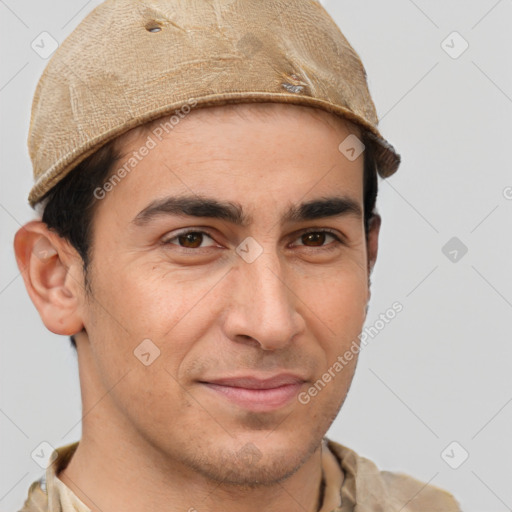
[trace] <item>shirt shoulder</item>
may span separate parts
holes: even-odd
[[[358,512],[392,512],[399,510],[406,512],[462,512],[459,504],[453,495],[447,491],[435,485],[423,482],[405,473],[380,470],[374,462],[367,458],[359,455],[349,448],[328,439],[328,446],[338,459],[345,475],[342,490],[342,512],[349,511],[354,506]]]
[[[423,482],[409,475],[402,473],[386,471],[380,471],[381,478],[382,478],[394,499],[407,504],[407,511],[418,512],[428,510],[431,512],[462,512],[459,504],[451,493],[435,485]]]
[[[22,508],[17,512],[47,512],[48,508],[48,497],[46,493],[41,486],[43,480],[39,479],[41,480],[34,481],[30,486],[28,490],[27,497]]]
[[[40,479],[33,482],[28,489],[27,497],[22,508],[17,512],[91,512],[57,476],[60,471],[65,468],[76,449],[79,442],[74,442],[54,449],[49,459],[45,474]]]

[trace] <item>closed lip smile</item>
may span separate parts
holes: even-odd
[[[281,408],[290,403],[292,399],[296,396],[306,379],[290,373],[281,373],[270,377],[258,375],[247,375],[228,377],[216,378],[200,381],[200,383],[210,390],[231,402],[243,408],[258,412],[266,412]]]

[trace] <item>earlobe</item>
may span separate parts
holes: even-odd
[[[78,280],[82,277],[77,271],[80,267],[80,257],[70,249],[69,243],[48,229],[47,225],[40,221],[31,221],[19,229],[15,236],[14,247],[17,263],[23,277],[28,294],[38,311],[45,326],[54,333],[64,335],[72,335],[82,330],[83,326],[79,308],[81,295],[83,288]]]

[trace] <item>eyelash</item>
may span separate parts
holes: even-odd
[[[314,246],[298,245],[310,250],[316,250],[320,249],[325,251],[335,249],[339,244],[344,245],[345,243],[343,239],[333,230],[326,228],[322,229],[310,229],[302,232],[295,238],[299,238],[311,233],[325,233],[332,236],[335,240],[334,246],[331,246],[331,244],[319,246]],[[214,240],[214,237],[207,231],[196,229],[189,229],[178,233],[171,238],[162,240],[163,245],[175,245],[181,250],[187,252],[192,252],[196,253],[201,249],[209,249],[214,246],[191,248],[183,247],[177,244],[173,244],[172,242],[180,237],[191,233],[207,235],[210,239]]]

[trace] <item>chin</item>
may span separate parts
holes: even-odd
[[[320,445],[322,437],[313,439],[309,437],[307,442],[302,442],[298,439],[294,440],[292,435],[285,439],[276,432],[260,436],[256,435],[239,436],[238,439],[243,438],[243,442],[237,441],[238,449],[234,448],[234,441],[230,439],[227,446],[221,450],[218,444],[216,448],[207,453],[203,452],[191,465],[193,469],[208,479],[222,484],[251,489],[275,485],[291,477],[313,454]]]
[[[207,461],[203,460],[201,465],[195,468],[197,471],[210,480],[220,483],[224,486],[231,486],[250,489],[275,485],[285,480],[298,471],[303,462],[297,456],[297,454],[287,457],[282,454],[261,455],[241,455],[235,452],[231,458],[224,457],[219,461],[211,460]]]

